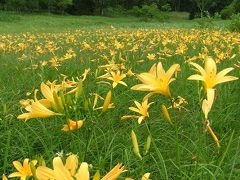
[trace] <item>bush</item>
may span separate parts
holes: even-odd
[[[213,24],[213,19],[208,17],[202,17],[204,18],[199,18],[194,21],[196,21],[198,25],[196,26],[199,28],[211,28]]]
[[[126,15],[126,11],[123,7],[119,5],[120,6],[113,7],[109,7],[104,9],[103,11],[105,16],[111,17],[115,17],[124,16]]]
[[[168,3],[166,4],[161,7],[161,9],[162,11],[169,12],[172,10],[171,7],[172,6]]]
[[[233,8],[230,6],[229,6],[225,8],[220,12],[222,20],[223,19],[229,19],[232,15],[233,13],[234,15],[234,8]]]
[[[231,16],[231,21],[229,25],[229,30],[231,31],[240,32],[240,13],[236,14],[235,14]]]
[[[159,21],[162,21],[166,19],[168,17],[162,13],[158,8],[158,6],[154,3],[150,5],[143,5],[142,8],[137,7],[139,6],[134,6],[132,10],[128,11],[133,15],[141,18],[141,20],[146,22],[152,20],[150,19],[155,19]]]
[[[20,15],[16,14],[17,13],[12,13],[8,12],[0,11],[0,22],[10,22],[11,23],[20,21],[21,19]]]

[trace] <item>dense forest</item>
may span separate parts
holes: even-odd
[[[142,8],[144,6],[148,6],[155,5],[159,11],[183,11],[190,12],[190,15],[192,18],[197,17],[203,17],[206,13],[212,16],[217,13],[221,14],[222,18],[227,18],[231,16],[231,15],[240,11],[240,0],[0,0],[0,9],[3,10],[22,12],[46,12],[66,14],[81,15],[110,15],[117,12],[124,14],[124,12],[132,12],[131,10]]]

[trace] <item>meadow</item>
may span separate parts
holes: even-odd
[[[11,15],[0,21],[0,163],[0,174],[4,174],[3,179],[14,177],[41,179],[88,179],[89,176],[94,179],[148,179],[240,179],[240,84],[239,80],[240,72],[240,34],[228,31],[225,26],[229,21],[214,21],[209,28],[200,27],[196,21],[180,20],[173,19],[166,22],[141,22],[136,18],[109,18],[105,17],[37,15]],[[61,172],[64,178],[60,178],[55,175]],[[226,68],[230,68],[219,74],[215,75]]]

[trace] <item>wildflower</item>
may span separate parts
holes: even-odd
[[[190,80],[196,80],[203,81],[204,86],[205,88],[205,90],[213,88],[218,84],[230,81],[236,80],[239,78],[232,76],[227,76],[225,75],[234,69],[235,68],[227,68],[217,73],[217,67],[215,62],[212,58],[208,57],[205,61],[205,65],[204,69],[199,65],[195,63],[189,63],[192,65],[199,71],[201,75],[198,74],[192,75],[187,79]]]
[[[70,119],[68,119],[68,124],[64,124],[62,130],[65,131],[70,131],[79,129],[83,126],[83,122],[85,121],[82,120],[74,121]]]
[[[31,160],[33,161],[29,162],[29,159],[24,159],[23,164],[22,164],[18,161],[13,161],[13,164],[17,171],[18,172],[11,173],[8,177],[10,178],[15,177],[19,177],[22,179],[20,180],[24,180],[28,177],[33,175],[32,174],[30,164],[31,162],[34,166],[38,163],[37,162],[36,160]]]
[[[99,77],[100,78],[105,78],[114,82],[113,83],[112,85],[114,89],[118,84],[123,84],[121,85],[127,86],[127,85],[126,83],[122,81],[126,76],[126,74],[121,74],[121,72],[119,71],[116,72],[112,71],[111,72]]]
[[[101,180],[115,180],[124,170],[124,165],[123,167],[121,163],[118,163],[113,169],[104,176]]]
[[[147,117],[149,117],[148,109],[153,102],[152,103],[148,103],[148,99],[145,99],[142,103],[141,105],[139,102],[135,101],[134,102],[136,106],[137,107],[129,107],[129,110],[133,111],[142,115],[139,116],[133,115],[131,115],[124,116],[120,119],[124,120],[130,118],[138,118],[138,122],[140,125],[142,121]]]
[[[188,111],[188,109],[187,109],[183,106],[189,103],[183,98],[184,97],[178,96],[175,100],[173,97],[172,101],[172,105],[167,108],[167,109],[171,109],[171,108],[180,110],[183,109],[186,111]]]
[[[58,113],[56,113],[52,111],[47,108],[41,103],[38,101],[34,101],[30,103],[32,104],[30,105],[25,108],[28,112],[29,113],[24,113],[18,116],[17,118],[20,119],[25,119],[25,121],[32,118],[44,118],[56,115],[61,115]]]
[[[60,157],[55,157],[53,160],[53,170],[47,167],[41,166],[37,168],[36,173],[38,179],[45,180],[53,179],[56,180],[63,180],[61,179],[71,180],[73,177],[77,179],[78,180],[83,180],[81,179],[88,180],[90,179],[90,177],[88,169],[88,164],[85,162],[81,163],[81,164],[78,170],[78,160],[76,155],[70,155],[66,160],[66,164],[64,165]]]
[[[149,59],[150,61],[155,59],[156,55],[154,54],[148,54],[147,57],[148,61]]]
[[[158,93],[163,95],[166,96],[171,96],[169,88],[169,84],[176,79],[172,78],[171,78],[177,69],[179,69],[179,64],[175,64],[170,67],[166,73],[162,66],[161,62],[157,64],[155,64],[151,67],[150,71],[146,73],[140,73],[142,74],[138,75],[138,79],[143,82],[143,84],[139,84],[132,87],[131,89],[134,90],[147,91],[151,91],[151,93],[150,93],[146,96],[143,98],[145,99],[153,95]]]

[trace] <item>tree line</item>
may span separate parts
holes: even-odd
[[[190,12],[192,18],[199,16],[203,17],[206,12],[212,15],[217,12],[223,14],[224,18],[226,18],[232,14],[240,12],[240,0],[0,0],[0,9],[21,12],[42,12],[42,11],[54,13],[66,13],[76,15],[105,15],[109,13],[109,9],[113,11],[127,11],[135,8],[153,4],[157,6],[160,11],[185,11]]]

